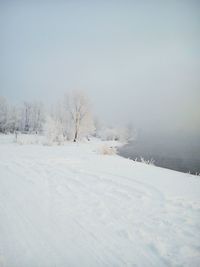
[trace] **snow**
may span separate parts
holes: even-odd
[[[0,136],[0,266],[17,267],[40,267],[107,266],[148,266],[200,266],[200,177],[185,174],[136,162],[114,155],[99,155],[99,149],[105,142],[94,140],[83,143],[69,143],[62,146],[46,146],[39,144],[29,144],[21,145],[12,142],[12,136]],[[107,145],[117,145],[107,141]]]

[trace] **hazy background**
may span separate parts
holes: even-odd
[[[200,136],[200,37],[200,1],[57,1],[18,1],[0,0],[0,94],[5,96],[10,101],[16,103],[26,100],[40,100],[50,103],[61,97],[64,92],[73,89],[83,89],[89,94],[96,114],[103,120],[109,123],[125,124],[131,121],[137,129],[144,132],[163,133],[173,135]]]

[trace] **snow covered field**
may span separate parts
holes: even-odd
[[[101,266],[117,267],[130,266],[148,267],[153,266],[188,266],[192,267],[200,266],[200,177],[185,174],[139,163],[116,156],[99,155],[98,151],[102,143],[98,140],[85,143],[70,143],[63,146],[45,146],[38,144],[32,144],[20,145],[12,142],[13,136],[4,137],[0,135],[0,266],[17,267],[59,267],[88,266],[92,267]]]

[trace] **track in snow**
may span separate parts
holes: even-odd
[[[200,257],[199,249],[200,231],[199,217],[200,211],[198,199],[187,199],[182,196],[178,198],[171,197],[151,182],[151,172],[157,177],[160,169],[135,163],[116,157],[101,156],[86,149],[85,145],[60,147],[24,146],[8,145],[0,145],[2,150],[0,165],[1,176],[0,185],[0,266],[16,267],[33,266],[49,267],[58,266],[151,266],[198,266]],[[163,168],[163,175],[169,178],[174,175],[175,180],[177,172],[165,172]],[[141,178],[149,174],[148,180]],[[200,186],[195,181],[194,187]]]

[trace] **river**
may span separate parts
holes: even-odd
[[[189,172],[193,174],[200,173],[200,142],[199,138],[188,138],[178,137],[174,138],[165,136],[160,137],[150,136],[142,136],[136,140],[129,143],[119,149],[119,155],[128,158],[135,160],[136,158],[140,161],[141,157],[147,160],[153,159],[156,166],[158,166],[178,171],[185,172]]]

